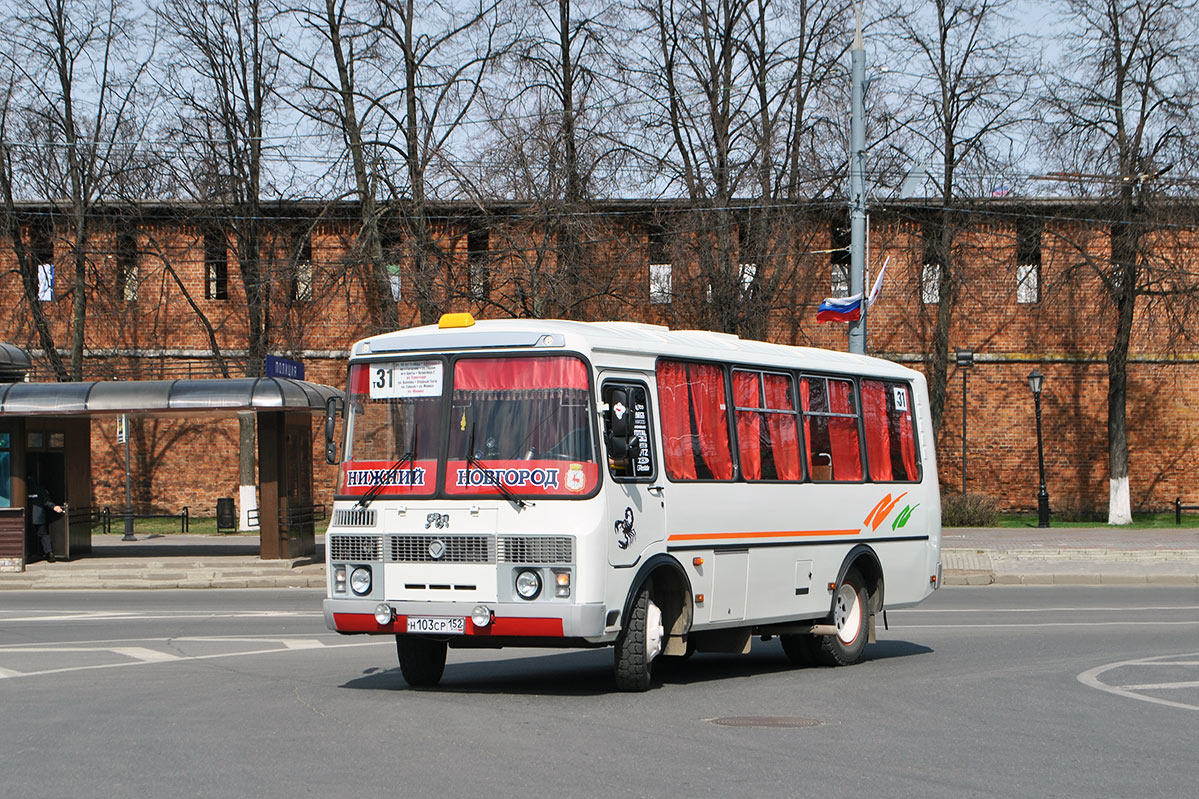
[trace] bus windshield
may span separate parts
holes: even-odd
[[[598,485],[598,467],[589,406],[590,386],[586,364],[575,356],[459,358],[452,366],[452,380],[446,380],[444,361],[432,360],[352,365],[342,492],[351,495],[365,494],[382,480],[378,495],[430,495],[437,489],[437,475],[441,475],[444,494],[462,496],[576,496],[591,493]]]

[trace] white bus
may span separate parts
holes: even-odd
[[[840,666],[859,660],[881,610],[917,604],[940,585],[940,504],[925,379],[916,371],[876,358],[750,341],[729,335],[620,322],[588,323],[527,319],[478,322],[466,314],[447,314],[439,324],[371,337],[352,346],[340,461],[333,440],[335,408],[326,417],[329,461],[341,464],[327,546],[326,623],[339,633],[395,635],[402,674],[410,685],[434,685],[442,678],[448,647],[614,647],[616,687],[645,691],[657,657],[685,657],[696,651],[748,652],[752,637],[779,637],[790,660]]]

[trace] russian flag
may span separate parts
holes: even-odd
[[[818,323],[831,322],[850,322],[861,319],[862,299],[861,293],[850,297],[840,298],[827,298],[822,301],[817,311],[817,319]]]

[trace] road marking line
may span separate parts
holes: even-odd
[[[24,676],[24,673],[13,670],[0,667],[0,679],[14,677]]]
[[[282,642],[287,649],[308,649],[325,647],[321,641],[314,639],[285,639]]]
[[[1177,702],[1136,693],[1128,688],[1106,684],[1098,678],[1107,671],[1127,666],[1168,665],[1171,658],[1186,658],[1195,657],[1198,653],[1183,653],[1176,655],[1167,655],[1123,661],[1095,667],[1082,673],[1077,676],[1078,681],[1090,687],[1116,695],[1151,703],[1191,710],[1199,711],[1199,705]]]
[[[15,672],[7,676],[14,677],[33,677],[92,670],[97,670],[147,665],[148,661],[130,660],[116,663],[66,667],[32,672]],[[285,648],[270,649],[196,656],[179,656],[173,662],[200,661],[234,657],[275,654],[293,651]],[[393,642],[389,640],[328,645],[321,648],[328,649],[355,648],[381,645],[394,646]]]
[[[114,647],[109,651],[145,662],[162,662],[180,659],[180,656],[143,647]]]
[[[1187,682],[1166,683],[1148,684],[1128,685],[1120,686],[1124,689],[1132,691],[1139,690],[1165,690],[1191,688],[1199,687],[1199,681],[1191,681]]]

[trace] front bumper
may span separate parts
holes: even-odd
[[[474,604],[390,601],[385,603],[392,607],[395,618],[390,624],[380,625],[373,614],[380,602],[376,600],[338,599],[325,598],[323,602],[324,618],[329,629],[343,633],[393,634],[406,631],[407,616],[438,617],[465,617],[465,636],[500,638],[579,638],[598,640],[605,639],[605,606],[601,604],[531,604],[483,602],[493,613],[492,623],[485,627],[476,627],[470,618]]]

